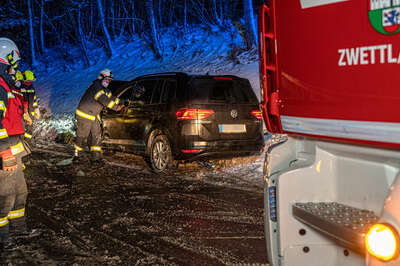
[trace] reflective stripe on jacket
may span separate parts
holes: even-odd
[[[119,103],[119,99],[113,96],[111,92],[108,88],[103,87],[100,80],[95,80],[86,90],[84,94],[81,99],[76,112],[76,115],[94,121],[103,108],[106,107],[111,109],[116,110]]]
[[[7,92],[11,90],[10,89],[8,85],[4,79],[0,76],[0,151],[3,151],[9,148],[10,144],[9,137],[8,139],[8,134],[3,124],[7,109],[8,103]]]

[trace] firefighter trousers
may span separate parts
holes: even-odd
[[[74,147],[78,151],[82,151],[85,143],[86,142],[92,152],[101,152],[101,145],[100,147],[101,139],[101,131],[102,133],[100,121],[97,117],[94,121],[78,116],[76,117],[77,121],[76,139]]]
[[[25,207],[28,193],[27,186],[22,167],[22,156],[16,156],[18,165],[17,171],[7,172],[0,169],[0,243],[4,243],[8,241],[10,231],[16,233],[26,231]]]

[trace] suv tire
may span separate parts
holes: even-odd
[[[172,165],[173,161],[173,155],[172,157],[171,147],[167,137],[164,135],[157,135],[152,141],[150,148],[150,152],[149,157],[146,161],[150,164],[150,166],[154,172],[159,173],[163,172]]]

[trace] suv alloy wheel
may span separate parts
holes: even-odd
[[[154,172],[159,173],[163,172],[164,171],[172,164],[173,160],[170,144],[167,137],[164,135],[158,135],[158,136],[154,138],[151,144],[150,155],[150,166]]]

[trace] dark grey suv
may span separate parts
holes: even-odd
[[[110,88],[126,106],[125,110],[118,113],[108,109],[103,112],[103,144],[109,147],[142,155],[155,172],[162,172],[173,164],[174,160],[192,161],[201,158],[213,159],[218,158],[229,158],[257,154],[261,152],[264,144],[262,128],[262,118],[257,97],[254,93],[248,80],[234,76],[189,75],[184,73],[162,73],[157,74],[141,76],[129,82],[112,82]],[[139,87],[142,93],[139,100],[137,93]]]

